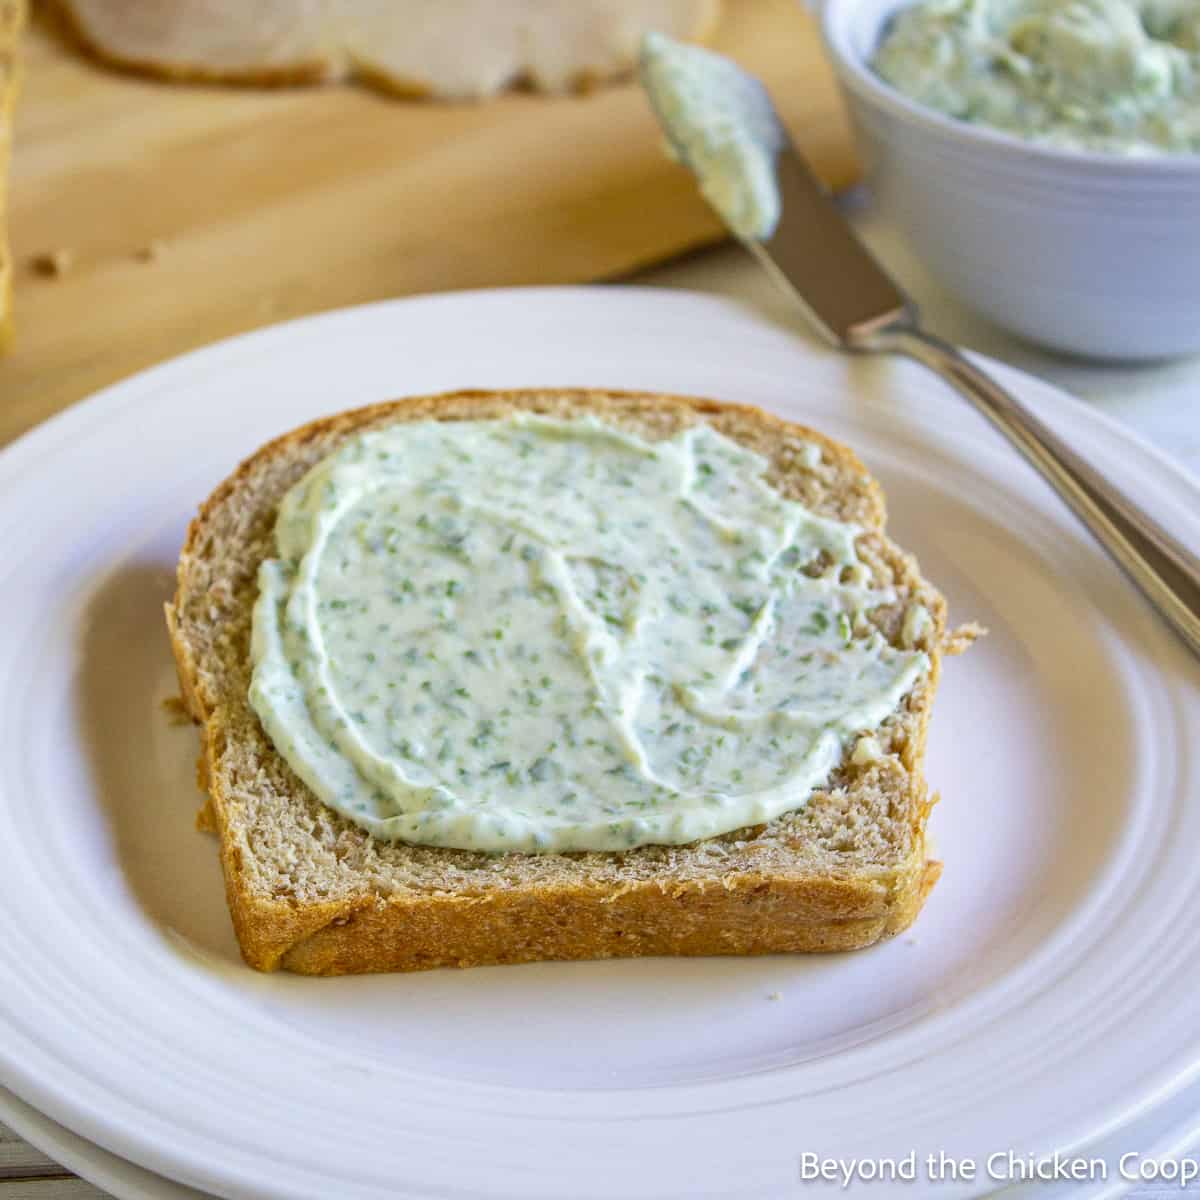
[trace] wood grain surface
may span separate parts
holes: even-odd
[[[59,1178],[31,1179],[8,1182],[0,1181],[0,1200],[109,1200],[108,1194],[79,1178],[71,1176],[63,1176]]]
[[[62,1173],[54,1162],[25,1142],[14,1132],[0,1123],[0,1182]]]
[[[48,1157],[21,1139],[15,1132],[0,1123],[0,1200],[105,1200],[106,1193],[71,1174]]]
[[[656,128],[639,88],[630,82],[567,98],[516,94],[482,104],[435,104],[398,100],[352,86],[260,90],[169,84],[109,70],[86,59],[42,16],[26,34],[25,87],[17,108],[10,223],[16,263],[16,339],[8,357],[0,361],[0,444],[106,383],[214,339],[312,311],[422,291],[490,285],[579,282],[609,277],[717,238],[720,232],[684,171],[664,158]],[[857,175],[850,134],[812,18],[796,0],[729,0],[715,43],[766,78],[792,131],[829,183],[843,187]]]

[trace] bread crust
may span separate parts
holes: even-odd
[[[184,704],[201,731],[200,781],[210,794],[197,824],[218,832],[228,905],[243,956],[255,969],[330,975],[535,961],[658,955],[739,955],[857,949],[908,928],[939,875],[942,864],[926,860],[924,826],[932,804],[920,769],[930,708],[939,673],[946,614],[943,598],[919,576],[915,562],[882,538],[885,509],[881,492],[852,451],[822,435],[754,408],[689,397],[547,388],[517,392],[463,392],[391,402],[314,421],[265,445],[213,491],[191,524],[180,558],[178,590],[165,611]],[[711,419],[741,422],[767,438],[799,438],[817,443],[844,478],[855,481],[858,520],[886,545],[906,586],[929,610],[933,619],[926,646],[932,664],[923,685],[906,701],[905,726],[895,751],[905,788],[896,801],[907,827],[903,853],[885,869],[851,871],[835,864],[820,871],[746,867],[685,874],[645,871],[628,878],[590,875],[582,869],[546,880],[449,888],[400,886],[384,893],[371,879],[335,898],[273,894],[255,885],[247,857],[254,855],[226,767],[232,707],[245,707],[245,697],[221,696],[205,677],[204,647],[193,644],[185,614],[196,599],[195,565],[211,549],[215,519],[267,465],[373,425],[414,418],[465,419],[518,409],[561,411],[564,404],[574,411],[591,411],[619,422],[623,414],[668,412],[673,420]]]

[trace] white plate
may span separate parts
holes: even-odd
[[[6,1125],[59,1164],[121,1200],[208,1200],[204,1194],[173,1182],[122,1159],[81,1138],[28,1105],[6,1090],[0,1088],[0,1116]]]
[[[626,288],[506,291],[403,301],[309,319],[214,347],[129,380],[51,423],[0,456],[0,575],[6,618],[0,631],[0,912],[0,1081],[59,1123],[127,1159],[192,1186],[239,1198],[777,1196],[795,1190],[801,1151],[844,1156],[1061,1150],[1104,1135],[1185,1084],[1200,1063],[1194,999],[1200,979],[1198,764],[1189,740],[1200,716],[1197,667],[1033,475],[959,402],[916,368],[840,357],[730,301]],[[255,975],[238,964],[212,844],[192,831],[194,733],[167,725],[159,705],[174,689],[160,611],[188,514],[239,457],[271,435],[320,413],[402,393],[453,387],[556,383],[641,386],[759,403],[851,441],[886,485],[895,533],[947,592],[955,617],[983,619],[993,636],[946,670],[926,765],[945,798],[934,823],[947,869],[913,935],[853,956],[564,964],[338,980]],[[1195,545],[1197,486],[1126,434],[1043,384],[1007,371],[1010,383]]]
[[[1089,1143],[1075,1153],[1104,1159],[1104,1171],[1085,1183],[1044,1183],[999,1184],[988,1195],[1003,1195],[1004,1200],[1115,1200],[1129,1191],[1132,1183],[1126,1172],[1136,1171],[1138,1162],[1159,1163],[1188,1156],[1200,1146],[1200,1084],[1194,1082],[1153,1109],[1097,1141]],[[0,1088],[0,1116],[8,1126],[59,1163],[122,1200],[209,1200],[207,1195],[150,1172],[112,1154],[70,1132],[20,1100],[10,1092]],[[879,1184],[862,1184],[868,1194],[884,1195]],[[920,1195],[924,1189],[908,1186],[905,1195]],[[840,1183],[823,1185],[829,1190],[841,1190]],[[1130,1165],[1128,1156],[1132,1153],[1139,1157]],[[1174,1194],[1169,1185],[1163,1196]]]

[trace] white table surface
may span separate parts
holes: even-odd
[[[859,229],[879,257],[918,302],[930,328],[950,340],[1014,364],[1054,382],[1117,418],[1200,475],[1200,358],[1154,366],[1100,366],[1055,356],[1020,342],[968,314],[928,276],[894,231],[878,220],[865,201],[855,197],[849,202]],[[776,287],[739,248],[724,245],[640,274],[636,283],[712,292],[747,300],[787,319],[791,307]],[[0,1200],[104,1200],[106,1193],[74,1177],[0,1125]],[[1194,1194],[1145,1184],[1127,1194],[1137,1200]],[[797,319],[797,336],[809,336]]]

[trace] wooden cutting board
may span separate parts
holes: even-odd
[[[549,98],[520,94],[477,105],[441,105],[391,99],[354,86],[263,91],[167,84],[105,70],[82,56],[44,21],[28,33],[24,90],[18,106],[11,192],[11,227],[16,263],[16,344],[0,365],[0,444],[107,382],[214,339],[309,312],[416,292],[487,285],[579,282],[611,277],[717,238],[720,232],[683,170],[666,160],[643,96],[635,84],[614,85],[583,96]],[[729,0],[716,45],[765,78],[797,140],[833,187],[847,186],[857,175],[849,130],[812,18],[797,0]],[[70,266],[58,277],[38,272],[36,257],[57,251],[70,255]]]

